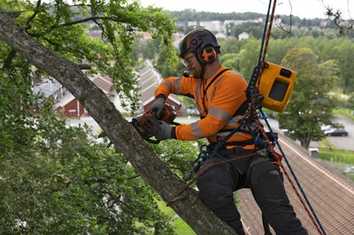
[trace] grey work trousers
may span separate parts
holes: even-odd
[[[270,158],[256,154],[251,154],[247,150],[236,153],[242,157],[238,160],[220,164],[213,164],[221,161],[217,158],[208,159],[203,165],[200,170],[208,169],[200,175],[197,180],[197,184],[199,191],[199,196],[203,203],[209,208],[221,219],[229,225],[240,235],[245,234],[240,218],[240,215],[237,209],[234,201],[233,192],[241,188],[250,188],[255,199],[262,212],[265,219],[271,226],[278,235],[304,235],[308,234],[297,217],[290,203],[285,191],[282,177],[277,167],[275,167]],[[221,155],[227,159],[232,154],[225,150]],[[242,158],[244,154],[251,155],[250,157]]]

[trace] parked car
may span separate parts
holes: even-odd
[[[348,132],[345,129],[343,125],[338,123],[335,123],[331,125],[326,125],[321,127],[321,129],[325,135],[326,136],[348,136]]]
[[[332,128],[328,130],[323,133],[327,136],[348,136],[348,132],[343,128]]]
[[[333,127],[331,128],[330,128],[324,131],[324,134],[327,136],[348,136],[348,132],[346,131],[344,127]]]

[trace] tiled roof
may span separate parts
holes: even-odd
[[[112,92],[113,82],[111,77],[107,76],[104,76],[98,75],[94,77],[93,76],[92,80],[94,84],[102,90],[105,94],[110,94],[108,93]]]
[[[291,140],[281,135],[280,142],[284,151],[308,198],[319,218],[325,230],[328,235],[354,235],[354,188],[353,184],[345,179],[335,171],[331,170],[328,166],[324,167],[317,161],[309,157],[308,153]],[[239,206],[242,217],[246,227],[250,234],[255,235],[264,234],[260,212],[252,196],[250,190],[244,189],[239,192]],[[310,234],[319,234],[311,222],[303,207],[284,175],[285,181],[285,185],[288,195],[298,217]],[[284,159],[283,164],[285,165]]]
[[[151,102],[154,97],[154,92],[157,87],[163,80],[160,74],[156,71],[151,63],[152,62],[146,61],[144,68],[139,71],[138,73],[137,80],[139,88],[140,101],[142,105],[143,106],[144,106],[150,102]],[[180,104],[180,102],[175,95],[171,94],[168,98],[177,104]],[[144,107],[141,107],[141,111],[142,109]]]

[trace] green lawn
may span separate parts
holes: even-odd
[[[343,116],[348,118],[354,121],[354,110],[347,109],[343,108],[340,108],[336,109],[333,111],[334,115]]]
[[[320,153],[319,155],[321,159],[329,161],[342,163],[354,165],[354,151],[344,150],[335,149],[325,148],[320,148]]]
[[[323,160],[329,161],[335,163],[343,169],[344,168],[348,166],[354,166],[354,151],[344,150],[334,148],[327,139],[323,139],[320,143],[320,147],[319,158]],[[347,176],[354,181],[354,173],[345,173],[346,177]]]
[[[354,165],[354,151],[347,150],[337,149],[326,139],[323,139],[320,143],[320,150],[319,157],[324,160],[341,163],[347,164]]]

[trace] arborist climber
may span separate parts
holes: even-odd
[[[160,140],[172,138],[179,140],[194,140],[206,137],[209,143],[207,150],[210,154],[218,142],[234,128],[239,127],[242,116],[245,111],[247,82],[240,74],[224,67],[219,61],[220,47],[215,36],[208,30],[201,28],[188,32],[179,45],[180,55],[185,65],[190,72],[190,76],[174,77],[168,77],[159,85],[155,92],[155,99],[150,108],[159,116],[169,94],[185,95],[195,99],[201,119],[191,124],[185,124],[174,126],[162,121],[153,122],[149,128],[153,135]],[[229,225],[239,234],[245,234],[233,196],[233,192],[242,188],[250,188],[266,222],[270,224],[277,234],[290,235],[294,234],[298,235],[307,233],[293,210],[285,191],[281,174],[278,169],[273,163],[268,153],[259,149],[250,133],[236,132],[216,154],[223,159],[235,159],[219,165],[220,157],[212,157],[203,162],[200,170],[207,169],[197,179],[200,200],[221,219]],[[207,167],[214,164],[214,167]]]

